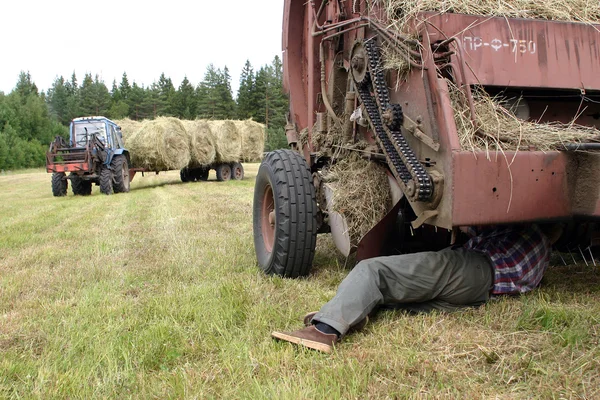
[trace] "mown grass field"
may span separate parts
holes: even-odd
[[[50,191],[50,175],[38,170],[0,176],[0,398],[239,398],[314,399],[417,398],[557,398],[600,399],[600,267],[577,265],[552,267],[545,278],[543,288],[529,295],[495,301],[479,309],[452,314],[406,315],[395,312],[382,312],[364,331],[350,336],[329,356],[271,340],[272,329],[297,329],[305,312],[315,310],[334,295],[337,285],[348,272],[343,259],[337,258],[329,238],[320,236],[313,272],[307,279],[291,280],[264,276],[255,264],[252,235],[252,197],[257,165],[246,165],[247,178],[240,182],[210,182],[181,184],[177,172],[134,178],[131,193],[108,196],[100,195],[96,186],[90,197],[73,197],[53,198]]]

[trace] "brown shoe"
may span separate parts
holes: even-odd
[[[349,329],[348,333],[350,333],[362,330],[367,325],[368,321],[368,316],[366,316],[366,317],[354,325]],[[311,326],[313,317],[317,314],[316,310],[315,312],[311,312],[305,315],[303,319],[303,322],[305,326]]]
[[[337,335],[333,334],[328,334],[318,331],[314,326],[310,326],[303,329],[288,333],[275,331],[271,334],[273,338],[286,341],[304,346],[316,350],[327,353],[331,353],[334,347],[334,343],[338,341]]]

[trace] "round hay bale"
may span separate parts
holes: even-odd
[[[215,146],[216,154],[216,161],[226,163],[240,161],[242,150],[242,142],[241,135],[233,121],[228,120],[220,121],[215,121],[209,120],[208,122]]]
[[[182,121],[187,131],[190,141],[190,155],[191,157],[189,167],[194,168],[213,163],[216,157],[216,150],[213,140],[213,136],[208,123],[202,120],[198,120],[192,121],[187,120]]]
[[[147,168],[153,171],[178,170],[187,166],[190,161],[190,142],[187,131],[180,120],[171,117],[163,118],[144,122],[139,130],[130,136],[127,142],[131,156],[132,165],[136,167]]]
[[[128,138],[132,135],[139,129],[140,129],[143,123],[142,121],[137,121],[127,118],[119,120],[115,120],[114,122],[121,127],[121,130],[124,141],[127,143]]]
[[[265,136],[265,125],[259,123],[249,119],[250,120],[234,121],[237,128],[241,135],[242,141],[241,160],[245,162],[259,162],[262,158],[264,152]]]

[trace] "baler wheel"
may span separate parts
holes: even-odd
[[[241,163],[237,162],[235,162],[231,164],[232,177],[236,180],[243,180],[244,176],[244,169]]]
[[[61,197],[67,195],[67,191],[68,183],[66,177],[64,173],[59,173],[56,172],[52,174],[51,183],[52,181],[52,192],[55,197]]]
[[[85,196],[90,195],[92,191],[92,182],[88,180],[85,180],[76,174],[71,172],[70,177],[72,190],[74,195],[78,195]]]
[[[113,179],[113,188],[115,193],[124,193],[129,192],[130,188],[129,169],[127,158],[123,155],[117,155],[112,158],[111,164],[111,168],[114,174]]]
[[[317,208],[315,192],[310,171],[306,162],[299,153],[289,150],[278,150],[267,154],[259,168],[255,184],[253,207],[253,228],[255,249],[259,266],[265,273],[294,278],[307,275],[310,271],[315,252],[317,231]]]
[[[113,193],[113,173],[111,169],[106,165],[102,165],[100,172],[99,182],[100,184],[100,192],[104,194],[109,195]]]
[[[225,163],[217,165],[216,169],[216,173],[217,181],[226,181],[230,180],[232,175],[232,171],[230,165],[228,164],[223,164]]]

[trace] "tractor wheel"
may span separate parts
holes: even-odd
[[[187,182],[191,181],[191,178],[189,169],[187,167],[180,169],[180,178],[182,182]]]
[[[92,188],[92,182],[88,180],[85,180],[81,177],[75,173],[71,173],[69,177],[71,181],[71,185],[72,189],[74,195],[79,195],[86,196],[91,194]]]
[[[311,268],[316,246],[317,226],[317,208],[315,192],[310,171],[305,160],[299,153],[289,150],[278,150],[267,154],[260,166],[255,183],[253,209],[253,228],[255,249],[259,266],[268,274],[274,274],[286,277],[297,277],[307,275]]]
[[[129,192],[130,188],[129,169],[127,159],[124,155],[118,155],[114,156],[111,162],[111,168],[114,174],[113,179],[113,188],[115,193],[125,193]]]
[[[65,173],[56,173],[56,172],[52,174],[51,183],[52,181],[52,191],[54,196],[57,197],[66,196],[67,194],[68,183],[66,177]]]
[[[242,164],[238,162],[235,162],[231,164],[232,178],[236,180],[243,180],[244,176],[244,170]]]
[[[112,170],[108,167],[104,165],[102,165],[100,173],[99,181],[100,185],[100,192],[104,194],[109,195],[113,193],[113,174]]]
[[[216,173],[217,181],[227,181],[231,179],[232,172],[231,168],[229,164],[218,164],[216,168]]]

